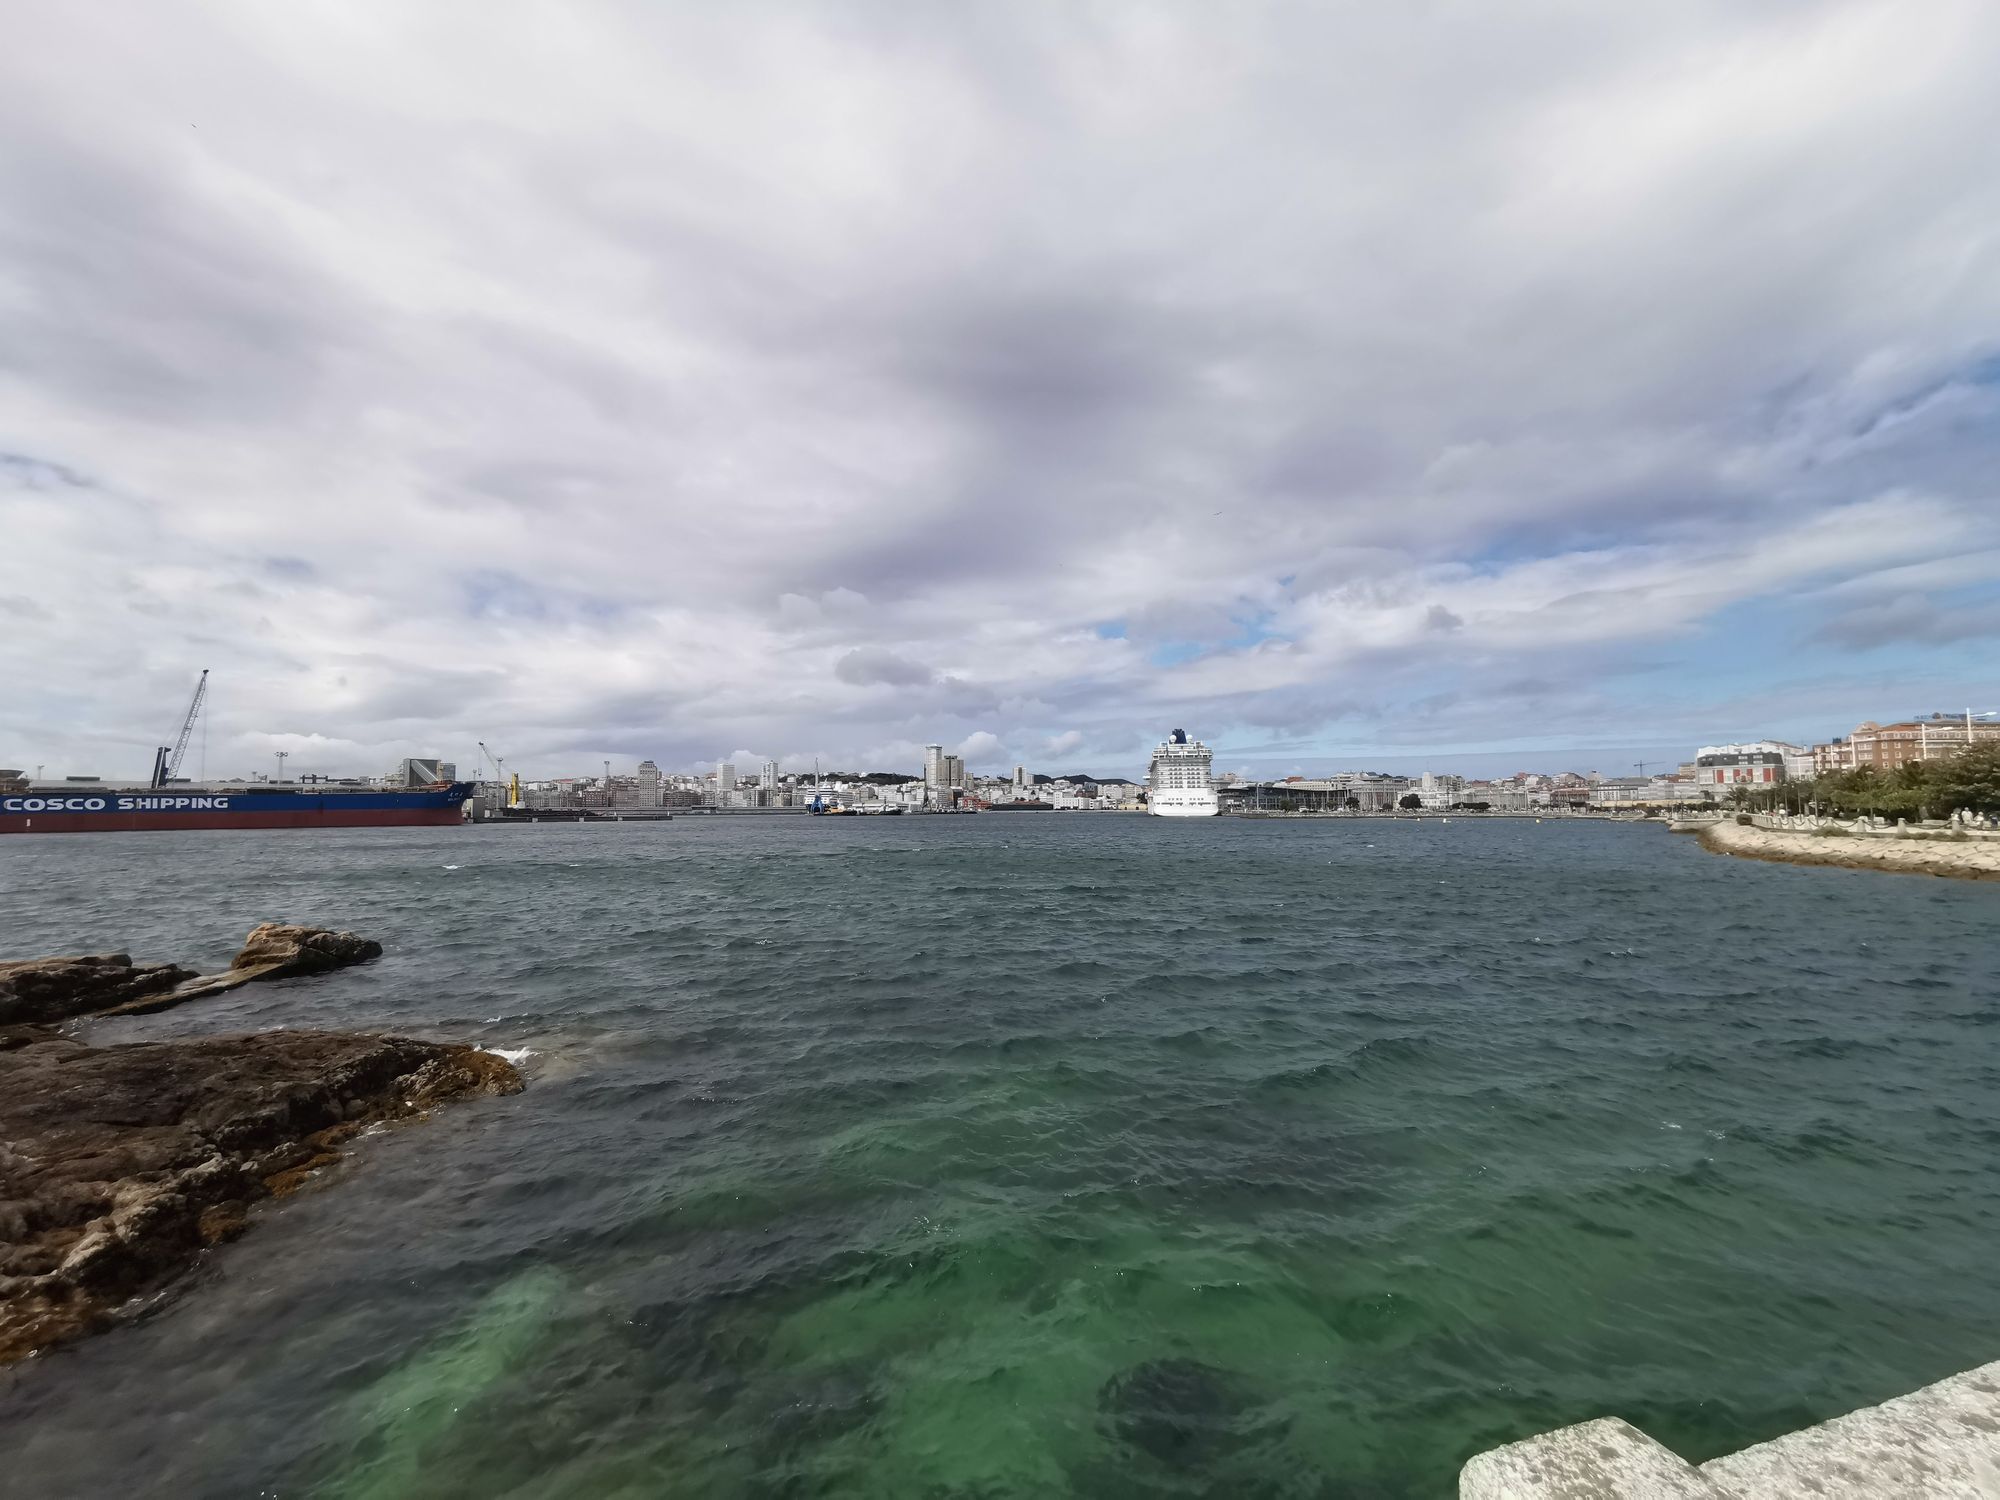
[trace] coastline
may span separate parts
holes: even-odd
[[[59,1029],[66,1024],[154,1012],[265,980],[322,974],[377,958],[382,944],[345,931],[267,922],[254,928],[226,973],[203,976],[173,963],[135,964],[124,952],[0,962],[0,1368],[112,1325],[143,1307],[214,1248],[247,1230],[254,1204],[293,1193],[369,1128],[424,1117],[437,1105],[469,1096],[518,1093],[523,1081],[509,1058],[464,1044],[331,1030],[274,1028],[233,1035],[171,1036],[98,1046]]]
[[[1967,838],[1961,842],[1944,835],[1898,837],[1892,834],[1806,832],[1746,826],[1726,820],[1707,824],[1697,833],[1702,846],[1711,852],[1765,861],[1972,880],[2000,880],[2000,840]]]

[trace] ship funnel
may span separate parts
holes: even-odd
[[[1172,732],[1172,742],[1177,745],[1181,745],[1187,743],[1187,739],[1185,731],[1180,728],[1175,728]]]

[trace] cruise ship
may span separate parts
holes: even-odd
[[[1151,759],[1148,780],[1148,809],[1153,815],[1172,817],[1204,817],[1218,814],[1218,799],[1211,780],[1212,750],[1198,741],[1190,741],[1184,730],[1176,728],[1169,739],[1158,746]]]

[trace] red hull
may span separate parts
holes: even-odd
[[[341,809],[285,811],[230,811],[59,813],[43,812],[0,818],[0,835],[9,834],[128,831],[350,827],[454,826],[464,822],[461,808],[455,806],[401,810]]]

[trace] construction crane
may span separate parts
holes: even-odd
[[[151,785],[155,788],[164,787],[177,777],[195,725],[205,698],[206,682],[210,670],[203,668],[174,747],[160,746],[157,751]]]

